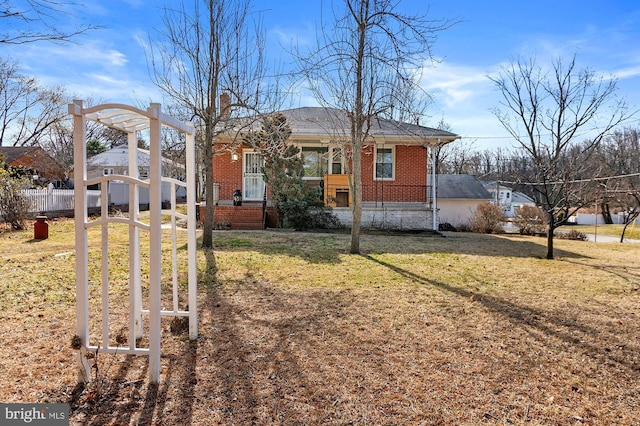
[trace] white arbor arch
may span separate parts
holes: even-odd
[[[189,123],[184,123],[162,113],[160,104],[152,103],[146,111],[131,106],[119,104],[106,104],[85,108],[83,101],[75,100],[68,107],[74,121],[75,232],[76,264],[77,333],[81,346],[78,356],[79,380],[86,381],[90,379],[90,368],[86,355],[89,350],[109,353],[147,355],[149,359],[149,381],[157,384],[160,374],[161,316],[189,316],[189,339],[197,338],[196,206],[195,181],[195,128]],[[114,344],[114,334],[110,327],[108,234],[111,223],[123,223],[129,226],[129,284],[127,336]],[[128,136],[128,173],[124,175],[110,175],[87,179],[86,126],[87,119],[126,132]],[[186,177],[184,181],[162,176],[161,139],[163,128],[172,128],[184,134],[186,139]],[[90,335],[89,295],[89,261],[88,230],[96,226],[101,227],[100,305],[98,318],[93,322],[102,325]],[[178,269],[176,236],[177,228],[176,219],[187,219],[187,254],[188,308],[180,311],[178,304]],[[172,248],[171,253],[171,309],[163,309],[161,301],[162,265],[169,263],[162,258],[162,214],[170,216]],[[129,217],[109,215],[108,184],[112,179],[129,183]],[[140,179],[137,152],[137,131],[149,130],[150,146],[149,179]],[[148,274],[144,283],[148,290],[147,307],[143,306],[140,243],[140,231],[149,232]],[[98,220],[88,221],[87,204],[87,186],[101,184],[101,214]],[[139,188],[149,188],[149,223],[143,222],[139,206]],[[182,186],[187,190],[187,216],[176,211],[176,188]],[[170,209],[162,210],[162,182],[169,183],[171,190]],[[148,347],[137,347],[137,340],[144,335],[143,315],[148,315]],[[98,343],[91,344],[89,335],[97,336]]]

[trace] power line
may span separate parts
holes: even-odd
[[[589,182],[610,180],[626,178],[629,177],[640,176],[640,173],[635,173],[631,174],[621,175],[606,177],[602,177],[586,179],[575,180],[567,181],[560,181],[541,183],[524,182],[508,181],[497,180],[498,183],[504,184],[525,185],[529,186],[550,185],[560,184],[577,183],[585,183]]]
[[[460,135],[460,138],[473,139],[511,139],[516,141],[521,138],[528,138],[528,135],[519,135],[515,136],[511,135],[499,136],[476,136]],[[574,136],[574,139],[579,137],[586,136],[591,133],[597,133],[599,129],[595,128],[590,130],[585,130],[581,133]],[[624,125],[635,122],[640,122],[640,118],[636,119],[631,119],[626,121]],[[550,133],[545,134],[535,135],[542,138],[546,138],[552,136]],[[616,132],[610,132],[604,136],[611,136]]]

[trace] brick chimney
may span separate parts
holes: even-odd
[[[220,119],[223,120],[228,120],[230,117],[230,97],[228,93],[222,93],[219,97]]]

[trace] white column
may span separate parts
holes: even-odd
[[[434,232],[438,231],[437,206],[437,170],[436,157],[437,149],[439,149],[440,143],[440,139],[436,142],[438,143],[438,147],[430,147],[431,158],[432,176],[431,182],[432,190],[432,229]]]

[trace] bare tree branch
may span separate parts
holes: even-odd
[[[82,8],[80,4],[73,2],[46,0],[27,0],[20,5],[10,0],[0,0],[0,20],[2,24],[0,32],[0,44],[10,44],[17,45],[45,41],[57,43],[64,43],[73,42],[74,38],[89,31],[102,28],[98,26],[86,24],[78,25],[71,29],[63,29],[65,18],[76,15],[68,10],[72,8]]]
[[[67,114],[63,109],[65,104],[64,91],[60,88],[47,89],[40,86],[35,78],[29,77],[20,73],[17,62],[0,59],[0,145],[22,146],[38,144],[47,129],[63,120]]]

